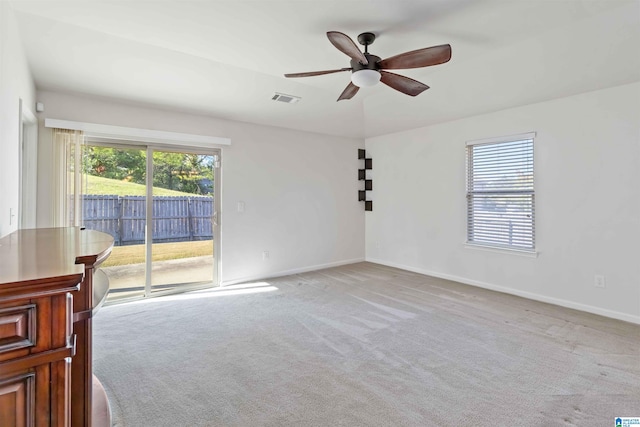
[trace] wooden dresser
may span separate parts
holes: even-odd
[[[91,317],[101,295],[93,295],[94,269],[109,256],[114,240],[109,234],[76,228],[50,228],[18,231],[0,239],[0,427],[88,427],[92,425],[93,382],[91,370]]]

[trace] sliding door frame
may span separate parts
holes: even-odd
[[[146,150],[146,215],[145,244],[145,281],[143,298],[173,294],[189,291],[214,287],[219,287],[221,283],[221,244],[220,240],[221,172],[222,149],[218,147],[204,148],[206,147],[163,144],[157,144],[139,141],[104,138],[85,135],[84,144],[88,146],[99,146],[113,148]],[[152,290],[152,256],[153,234],[153,223],[152,219],[153,209],[153,155],[154,151],[172,152],[213,156],[214,210],[212,218],[213,242],[213,279],[212,284],[198,284],[164,291]],[[141,298],[137,296],[130,298],[124,298],[118,302]]]

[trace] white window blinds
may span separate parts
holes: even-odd
[[[82,192],[81,179],[81,174],[76,172],[76,168],[80,163],[84,141],[84,135],[82,131],[62,129],[54,129],[54,168],[52,180],[53,190],[53,202],[54,206],[53,219],[54,226],[80,226],[82,222],[80,200]]]
[[[535,251],[535,246],[533,144],[534,133],[491,141],[467,142],[467,243],[529,251]]]

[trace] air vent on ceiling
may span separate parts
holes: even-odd
[[[293,103],[297,103],[301,98],[296,96],[284,94],[276,92],[273,96],[272,100],[280,102],[288,103],[292,104]]]

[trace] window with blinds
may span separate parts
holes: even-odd
[[[511,137],[471,142],[467,142],[467,243],[472,244],[527,251],[535,251],[535,222],[533,146],[535,133]]]

